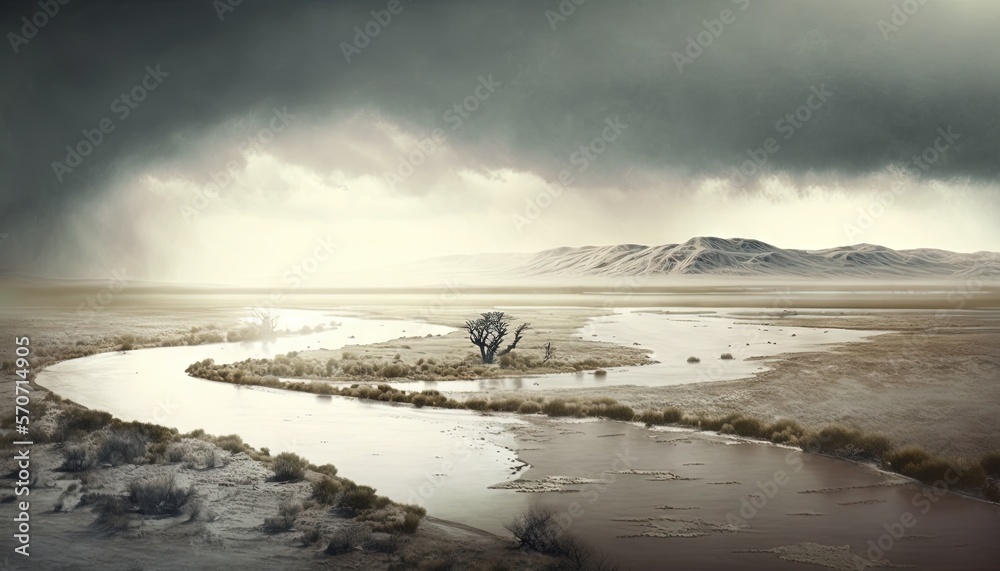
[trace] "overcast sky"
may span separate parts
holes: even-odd
[[[666,244],[706,235],[760,239],[782,247],[819,248],[866,242],[897,248],[932,247],[961,251],[1000,250],[1000,3],[988,0],[927,1],[693,0],[687,1],[531,0],[499,2],[415,1],[330,2],[71,0],[49,16],[38,2],[4,2],[0,101],[0,270],[50,276],[104,278],[119,268],[148,279],[235,283],[285,274],[290,266],[321,249],[337,270],[397,263],[431,256],[623,243]]]

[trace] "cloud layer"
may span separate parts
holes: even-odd
[[[430,195],[453,206],[470,195],[508,224],[517,203],[572,171],[573,215],[585,218],[613,207],[627,217],[638,202],[657,205],[664,220],[678,217],[674,204],[704,211],[704,192],[717,180],[731,199],[796,206],[819,186],[825,199],[843,195],[865,207],[883,189],[870,183],[893,171],[916,191],[899,197],[897,214],[935,199],[934,183],[946,184],[961,220],[997,211],[1000,70],[999,5],[986,1],[933,2],[852,0],[844,2],[748,0],[689,2],[464,2],[245,2],[221,11],[218,3],[108,0],[65,4],[28,38],[22,18],[36,19],[37,2],[11,2],[2,7],[4,30],[19,35],[3,56],[5,80],[0,97],[0,229],[11,236],[0,247],[0,268],[54,274],[61,268],[102,267],[122,258],[156,276],[173,238],[191,233],[175,213],[220,172],[240,173],[244,184],[220,189],[232,225],[280,205],[288,219],[309,218],[309,201],[293,210],[288,175],[299,168],[299,186],[311,179],[324,207],[365,191],[378,193],[385,208]],[[961,242],[994,248],[1000,236],[986,228]],[[485,182],[504,173],[522,185],[489,194]],[[252,158],[267,155],[273,169],[246,177]],[[557,246],[550,231],[519,248]],[[72,169],[66,146],[84,150],[92,148]],[[608,121],[628,126],[612,142],[607,138]],[[601,232],[602,240],[632,241],[627,235]],[[276,132],[275,113],[292,117]],[[935,146],[943,133],[951,134],[946,150]],[[414,172],[386,183],[386,173],[409,172]],[[565,238],[579,244],[587,235],[579,232]],[[728,236],[747,224],[717,230]],[[785,189],[775,196],[774,179]]]

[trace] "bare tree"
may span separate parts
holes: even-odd
[[[517,546],[524,549],[552,555],[562,555],[559,540],[562,530],[557,519],[558,513],[552,506],[534,504],[523,514],[516,516],[502,527],[513,535]]]
[[[493,364],[495,357],[506,355],[515,349],[518,343],[523,337],[523,333],[530,328],[530,323],[523,323],[514,330],[514,341],[500,350],[509,330],[510,318],[505,316],[504,312],[494,312],[481,313],[481,317],[475,320],[467,320],[464,327],[468,333],[470,341],[480,349],[483,364]]]
[[[555,352],[555,348],[553,347],[551,342],[547,342],[544,347],[545,351],[544,357],[542,362],[544,363],[548,361],[554,357]]]
[[[277,316],[272,316],[270,312],[268,311],[256,308],[251,308],[254,317],[259,320],[258,331],[259,336],[264,338],[273,337],[275,336],[275,331]]]

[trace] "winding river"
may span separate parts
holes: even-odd
[[[108,411],[121,419],[154,422],[187,431],[199,428],[215,434],[237,433],[254,446],[299,453],[315,463],[334,463],[343,475],[374,487],[396,500],[424,505],[432,515],[503,534],[502,524],[536,500],[558,507],[561,520],[624,567],[637,569],[682,568],[801,569],[807,563],[848,570],[888,561],[923,569],[993,569],[1000,558],[1000,507],[930,488],[856,464],[769,445],[752,444],[691,431],[650,430],[634,424],[590,420],[553,422],[548,419],[429,409],[210,382],[185,375],[186,365],[205,358],[228,362],[318,347],[331,349],[407,337],[446,334],[451,328],[407,321],[333,317],[323,312],[291,311],[281,316],[291,323],[332,327],[322,332],[263,343],[230,343],[101,354],[55,364],[39,374],[36,382],[87,407]],[[750,329],[731,334],[735,321],[702,316],[668,316],[687,329],[688,346],[668,348],[666,335],[656,336],[648,314],[631,313],[593,321],[580,334],[606,340],[636,342],[653,348],[662,359],[666,351],[693,352],[696,345],[714,353],[730,339],[746,339]],[[790,330],[757,333],[754,343],[771,346],[780,335],[781,351],[841,339],[842,334],[811,330],[793,343]],[[650,367],[612,372],[613,382],[648,384]],[[455,388],[477,391],[479,381]]]

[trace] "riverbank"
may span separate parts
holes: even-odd
[[[79,406],[31,383],[31,487],[30,505],[33,559],[53,568],[166,569],[265,565],[275,569],[328,568],[336,556],[335,566],[347,569],[495,569],[539,569],[553,562],[550,558],[509,551],[509,540],[463,525],[426,517],[412,534],[357,533],[357,528],[371,524],[354,522],[350,513],[317,502],[312,485],[328,476],[309,470],[300,482],[274,482],[274,460],[264,452],[231,443],[240,440],[235,435],[222,440],[224,448],[202,433],[149,443],[141,457],[114,465],[97,463],[76,473],[63,467],[73,448],[87,449],[92,457],[113,432],[109,427],[78,427],[69,441],[63,442],[59,419]],[[121,350],[122,337],[148,341],[158,347],[163,339],[185,338],[193,329],[215,331],[214,323],[235,323],[242,311],[176,313],[167,317],[139,312],[125,315],[109,312],[98,321],[67,312],[32,312],[31,317],[3,316],[2,329],[32,338],[31,379],[44,367],[75,357]],[[129,487],[169,476],[175,478],[178,490],[196,490],[177,513],[145,516],[135,513],[136,506],[127,507],[128,523],[109,529],[105,505],[130,497]],[[0,519],[11,521],[19,504],[13,492],[17,472],[14,457],[12,421],[5,413],[2,440]],[[349,527],[354,538],[342,554],[330,555],[325,549]],[[287,531],[270,529],[268,525],[288,504],[295,513]],[[14,402],[14,375],[6,375],[0,386],[0,401]],[[174,445],[189,449],[171,461]],[[5,555],[13,551],[6,533],[2,543]],[[20,568],[17,560],[10,557],[4,561],[12,568]],[[13,339],[6,348],[5,354],[14,355]]]
[[[335,568],[344,569],[493,569],[502,562],[504,569],[535,570],[551,563],[551,559],[510,551],[508,540],[442,519],[416,517],[424,512],[387,501],[368,489],[337,476],[332,466],[312,467],[287,482],[275,477],[284,459],[245,446],[236,435],[216,439],[204,434],[171,435],[146,447],[146,457],[109,464],[83,462],[70,468],[73,448],[87,450],[92,459],[109,435],[127,434],[130,428],[112,428],[76,434],[71,442],[39,445],[31,447],[31,561],[43,561],[45,568],[74,569],[183,569],[257,567],[272,569]],[[154,489],[167,479],[173,494],[184,495],[176,510],[144,510],[135,488]],[[0,511],[6,521],[14,503],[8,493],[0,496]],[[19,569],[18,560],[9,557],[10,568]]]

